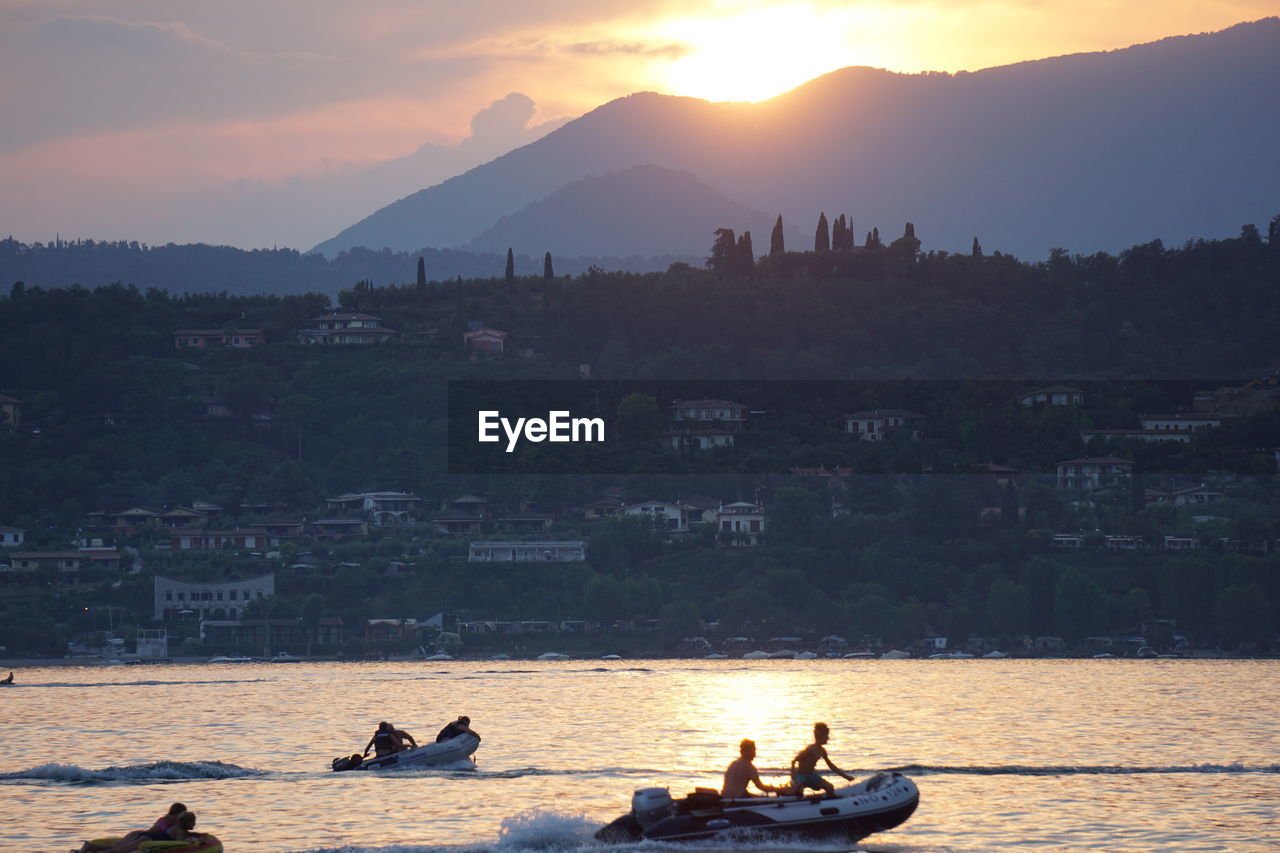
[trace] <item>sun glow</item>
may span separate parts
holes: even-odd
[[[659,73],[669,92],[717,101],[758,101],[773,97],[822,74],[851,64],[871,64],[854,42],[867,38],[867,33],[858,25],[869,25],[867,18],[876,16],[874,8],[819,12],[804,2],[755,9],[724,17],[670,20],[662,26],[662,34],[689,46],[690,52],[666,65]]]

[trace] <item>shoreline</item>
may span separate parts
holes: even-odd
[[[107,659],[87,657],[67,658],[22,658],[0,659],[0,672],[39,668],[76,667],[113,667],[120,666],[143,667],[165,665],[192,665],[231,666],[255,664],[326,663],[496,663],[516,662],[529,663],[548,663],[533,657],[527,658],[509,657],[496,660],[487,656],[460,656],[448,661],[435,661],[413,656],[391,656],[375,659],[346,659],[327,657],[300,658],[290,661],[273,661],[269,658],[255,658],[249,661],[212,663],[206,656],[191,657],[173,657],[158,661],[109,663]],[[1187,655],[1159,660],[1276,660],[1276,655],[1246,656],[1211,650],[1194,650]],[[995,659],[1008,661],[1023,660],[1153,660],[1157,659],[1118,656],[1111,658],[1098,659],[1091,656],[1011,656]],[[605,661],[609,662],[649,660],[695,661],[709,660],[702,656],[674,656],[670,657],[636,657]],[[877,662],[878,658],[854,661],[841,657],[818,657],[810,660],[837,662]],[[602,662],[600,657],[570,655],[566,660],[584,662]],[[740,656],[718,659],[731,662],[756,662]],[[902,660],[928,661],[928,657],[915,657]],[[980,655],[965,660],[985,660]],[[795,660],[790,658],[778,658],[773,660],[790,661]]]

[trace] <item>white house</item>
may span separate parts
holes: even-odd
[[[0,547],[18,547],[24,544],[25,538],[25,529],[0,525]]]
[[[250,601],[271,596],[275,593],[274,572],[261,576],[242,580],[214,582],[195,582],[172,579],[157,575],[154,580],[154,618],[172,621],[187,615],[198,615],[202,620],[210,618],[214,611],[221,610],[231,619],[238,618]]]
[[[472,352],[491,355],[500,355],[506,353],[507,339],[510,333],[483,326],[468,330],[463,336],[465,346]]]
[[[732,401],[713,399],[700,399],[698,400],[676,400],[671,408],[673,420],[677,422],[699,422],[703,423],[718,422],[736,427],[746,421],[747,410],[744,405]]]
[[[325,499],[328,506],[346,514],[363,516],[376,526],[391,526],[413,523],[417,520],[417,512],[421,499],[409,492],[377,491],[361,493],[348,493]]]
[[[689,508],[678,504],[649,500],[627,506],[621,512],[628,517],[650,519],[655,526],[673,532],[686,532],[689,528]]]
[[[509,541],[475,541],[470,543],[468,561],[473,562],[585,562],[586,545],[584,540],[511,540]]]
[[[1177,490],[1169,493],[1167,500],[1179,505],[1205,504],[1220,500],[1226,497],[1225,493],[1202,485]]]
[[[717,542],[732,546],[751,546],[759,544],[761,537],[765,530],[765,514],[762,506],[746,501],[737,501],[720,507],[716,514]]]
[[[884,440],[892,431],[903,429],[909,430],[910,437],[917,440],[921,437],[921,427],[926,415],[906,410],[890,409],[877,409],[843,415],[841,419],[843,432],[857,436],[859,440],[878,441]]]
[[[671,429],[664,431],[663,446],[671,449],[694,448],[701,450],[706,450],[719,447],[733,447],[735,438],[734,432],[728,429],[719,429],[708,427],[703,428]]]
[[[362,313],[340,313],[336,312],[313,318],[309,321],[309,327],[297,331],[296,335],[298,342],[306,344],[368,344],[399,340],[400,332],[382,326],[382,319],[376,316]]]
[[[1200,413],[1193,414],[1180,413],[1176,414],[1143,414],[1139,416],[1143,430],[1183,432],[1189,433],[1200,430],[1216,428],[1222,426],[1223,418],[1220,414]]]
[[[1121,482],[1127,482],[1132,474],[1133,461],[1110,457],[1083,457],[1057,463],[1057,486],[1061,488],[1084,489],[1098,489],[1108,487]]]
[[[1019,403],[1025,407],[1033,407],[1037,405],[1066,406],[1072,405],[1077,406],[1084,405],[1084,393],[1080,389],[1063,385],[1054,385],[1046,388],[1038,389],[1019,395]]]

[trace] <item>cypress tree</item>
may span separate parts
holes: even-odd
[[[506,284],[510,287],[514,285],[514,258],[512,249],[509,247],[507,254],[505,272],[505,278]]]
[[[549,251],[544,254],[544,281],[551,281],[554,277],[552,258]]]
[[[833,249],[842,250],[852,250],[855,246],[855,236],[851,219],[843,214],[838,218],[839,226],[840,236],[837,240],[833,233],[832,246]]]
[[[830,241],[828,223],[824,212],[820,214],[815,234],[814,252],[828,251],[830,248]]]
[[[755,262],[751,235],[749,231],[745,231],[738,239],[735,253],[736,271],[744,275],[752,275],[755,270]]]
[[[891,248],[911,258],[915,258],[919,254],[920,244],[920,240],[916,237],[913,223],[907,222],[905,226],[903,236],[892,243]]]
[[[737,250],[737,245],[733,229],[725,228],[720,228],[715,231],[715,240],[712,247],[710,256],[706,262],[706,266],[721,276],[733,273],[735,269],[735,258]]]
[[[785,245],[784,241],[782,216],[779,214],[771,234],[770,249],[769,256],[777,256],[785,253]]]
[[[417,272],[416,285],[418,290],[424,290],[426,286],[425,265],[424,257],[419,256],[417,260]]]
[[[841,213],[833,222],[831,236],[831,248],[835,250],[839,250],[843,247],[844,239],[845,217]]]
[[[980,243],[976,235],[973,239],[971,254],[974,257],[983,257],[983,251]]]

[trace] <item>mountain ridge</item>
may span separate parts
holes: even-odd
[[[807,228],[820,211],[850,214],[859,237],[874,224],[895,231],[901,221],[914,220],[928,246],[963,251],[976,234],[987,244],[1025,256],[1042,255],[1058,244],[1076,251],[1109,251],[1158,238],[1173,241],[1234,231],[1242,222],[1266,220],[1280,191],[1280,172],[1264,141],[1280,136],[1280,91],[1266,82],[1280,76],[1280,18],[1268,18],[1209,34],[1178,36],[1118,50],[1044,58],[971,72],[904,74],[857,65],[839,69],[759,104],[708,101],[642,92],[610,101],[529,145],[386,206],[315,248],[329,254],[354,245],[400,248],[465,244],[505,217],[585,176],[646,163],[691,174],[729,197]]]
[[[654,245],[664,245],[677,254],[705,253],[720,222],[737,222],[740,229],[762,234],[771,224],[771,217],[725,196],[690,173],[646,164],[575,180],[514,214],[503,217],[467,244],[471,250],[500,252],[510,248],[533,256],[540,249],[564,256],[643,255]],[[625,220],[617,215],[617,199],[630,200]]]

